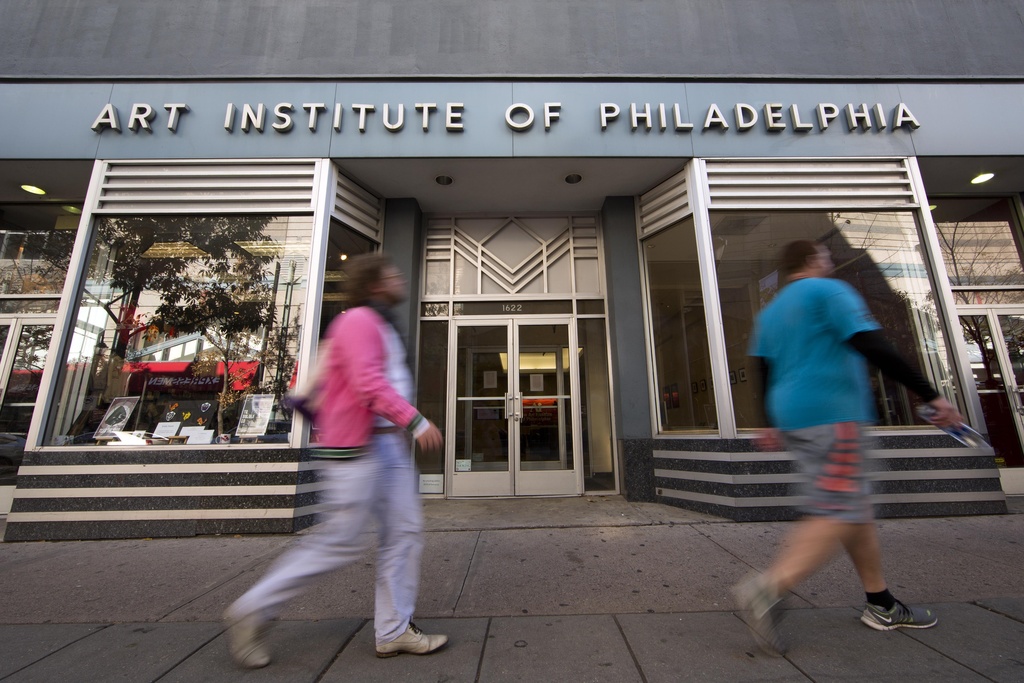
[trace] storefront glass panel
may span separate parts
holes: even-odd
[[[1020,235],[1016,227],[1009,198],[987,197],[937,198],[932,213],[946,269],[957,305],[973,305],[1018,304],[1024,301],[1024,271]]]
[[[833,277],[848,282],[863,296],[871,312],[893,345],[943,390],[949,392],[951,375],[932,290],[913,213],[835,211],[827,212],[713,212],[711,219],[730,381],[738,429],[765,427],[758,383],[749,381],[752,370],[747,353],[753,321],[759,310],[772,299],[782,285],[777,268],[778,253],[786,243],[798,239],[812,240],[828,247],[836,265]],[[871,380],[880,426],[904,426],[918,422],[914,410],[917,399],[898,383],[888,379],[872,367]]]
[[[688,219],[643,242],[643,252],[647,267],[652,325],[655,368],[657,383],[660,431],[717,431],[718,423],[702,289],[693,219]]]
[[[332,221],[329,234],[325,270],[320,322],[320,337],[322,337],[327,327],[336,315],[348,308],[347,295],[344,290],[344,284],[347,278],[345,271],[349,260],[358,255],[375,252],[378,246],[375,242],[336,221]]]
[[[585,491],[615,491],[613,440],[606,335],[604,318],[578,319],[578,342],[579,354],[581,449]]]
[[[16,296],[35,297],[52,294],[58,298],[63,290],[80,216],[63,207],[44,204],[22,205],[0,205],[0,297]],[[49,300],[23,299],[17,303],[5,302],[8,309],[12,306],[50,306]],[[40,312],[44,311],[8,310],[7,312]],[[79,212],[78,207],[69,207]]]
[[[447,415],[447,371],[449,322],[445,321],[425,321],[420,324],[420,348],[418,362],[418,390],[416,404],[419,411],[441,429],[445,430]],[[425,451],[416,444],[416,463],[421,475],[433,475],[439,478],[444,476],[444,454],[442,450]]]
[[[311,225],[309,216],[163,216],[101,217],[96,220],[85,282],[81,291],[46,433],[47,445],[126,443],[214,443],[287,441],[292,417],[279,402],[293,380],[308,277]]]

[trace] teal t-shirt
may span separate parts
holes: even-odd
[[[872,422],[876,419],[865,360],[854,348],[845,342],[858,332],[880,329],[860,295],[844,281],[821,278],[808,278],[788,283],[757,317],[749,355],[765,358],[769,366],[766,408],[773,425],[785,431],[845,421]]]

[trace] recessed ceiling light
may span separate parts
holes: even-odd
[[[930,211],[934,211],[937,207],[937,205],[935,204],[931,204],[927,207]]]
[[[69,205],[65,205],[61,207],[64,211],[70,214],[76,215],[80,215],[82,212],[81,208],[75,206]]]
[[[21,185],[21,189],[29,193],[37,195],[45,195],[46,191],[36,186],[25,184]]]
[[[565,176],[564,181],[568,184],[576,184],[582,181],[582,176],[576,173],[572,173]]]
[[[980,184],[986,182],[994,177],[995,173],[981,173],[970,181],[972,185],[973,184]]]
[[[444,175],[440,175],[435,178],[435,182],[442,186],[446,186],[451,185],[454,181],[450,176]]]

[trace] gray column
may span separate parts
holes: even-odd
[[[418,312],[420,293],[420,278],[422,262],[422,212],[416,199],[387,199],[385,209],[383,249],[392,259],[396,267],[404,273],[409,283],[409,296],[407,300],[395,307],[394,311],[398,329],[405,339],[410,362],[416,358],[418,323]]]
[[[653,460],[651,452],[651,410],[648,383],[649,372],[646,360],[643,311],[642,274],[640,270],[634,199],[630,197],[607,197],[602,208],[602,225],[608,292],[607,296],[616,427],[622,466],[621,481],[623,493],[628,500],[655,501]]]
[[[612,370],[614,379],[617,433],[620,439],[645,439],[651,436],[651,412],[648,388],[648,369],[646,361],[642,293],[633,197],[608,197],[602,208],[602,221],[607,283]]]

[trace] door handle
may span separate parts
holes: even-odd
[[[1009,388],[1012,402],[1015,409],[1018,414],[1024,416],[1024,404],[1021,399],[1020,390],[1018,387],[1014,386]]]
[[[522,414],[522,394],[517,394],[513,396],[513,419],[517,422],[521,420]]]

